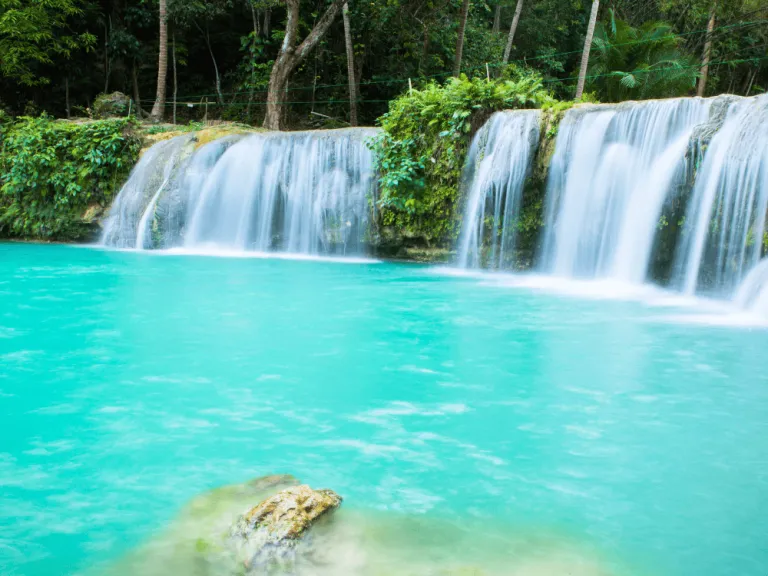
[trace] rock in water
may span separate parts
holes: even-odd
[[[238,519],[231,531],[231,536],[237,550],[238,559],[249,569],[256,569],[273,564],[291,564],[294,559],[297,546],[311,526],[315,524],[319,518],[339,507],[342,501],[341,497],[331,490],[314,490],[305,484],[286,489],[265,500]]]

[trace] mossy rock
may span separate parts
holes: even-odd
[[[211,142],[227,136],[241,136],[256,133],[264,133],[265,129],[238,123],[223,123],[198,129],[192,129],[188,126],[177,126],[172,124],[152,125],[143,124],[139,131],[143,140],[142,153],[156,143],[164,141],[193,132],[194,134],[192,141],[195,150]]]
[[[132,99],[121,92],[114,92],[109,94],[100,94],[94,101],[92,109],[93,118],[98,119],[125,117],[129,116],[133,108]]]

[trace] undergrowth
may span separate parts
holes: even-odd
[[[508,109],[538,108],[555,102],[537,73],[511,66],[503,78],[495,79],[458,77],[450,79],[443,84],[432,82],[422,89],[409,91],[390,103],[389,111],[378,120],[384,132],[370,143],[376,153],[380,178],[378,204],[381,226],[395,228],[405,236],[429,246],[450,243],[458,235],[461,171],[471,138],[493,112]]]
[[[55,120],[45,115],[38,118],[24,117],[13,120],[6,117],[0,124],[2,147],[0,151],[0,236],[4,237],[67,240],[81,239],[89,233],[90,224],[84,216],[88,209],[99,209],[107,207],[137,160],[141,142],[133,130],[134,124],[128,119],[110,119],[79,123]]]

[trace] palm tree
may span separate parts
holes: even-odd
[[[158,75],[156,97],[151,114],[152,120],[159,121],[163,118],[166,99],[167,56],[168,49],[167,26],[167,0],[159,0],[159,19],[160,23],[159,34],[159,52]]]
[[[712,35],[715,25],[716,17],[717,1],[715,0],[710,11],[710,17],[708,22],[706,38],[702,59],[702,63],[698,85],[697,95],[702,98],[705,94],[710,62],[712,43]]]
[[[584,45],[581,62],[580,69],[575,98],[577,100],[581,99],[583,93],[589,61],[589,56],[599,9],[599,0],[593,0],[589,23]]]
[[[347,66],[350,104],[350,122],[351,126],[357,126],[357,103],[356,86],[354,66],[354,55],[348,5],[345,1],[342,10],[347,58]]]

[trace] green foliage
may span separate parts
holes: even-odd
[[[88,233],[88,225],[83,220],[83,214],[90,206],[107,207],[136,160],[140,146],[139,140],[133,135],[131,122],[126,119],[105,120],[83,123],[56,121],[44,115],[38,118],[25,117],[3,128],[0,158],[0,236],[12,237],[56,239],[79,239]]]
[[[660,98],[686,95],[694,88],[698,77],[698,64],[695,58],[685,53],[681,46],[681,39],[674,34],[672,26],[663,22],[648,22],[636,28],[624,21],[616,18],[614,12],[610,10],[608,23],[598,23],[595,32],[589,74],[589,83],[597,88],[600,97],[606,101],[616,102],[628,99]]]
[[[91,33],[71,34],[67,31],[67,20],[82,13],[81,0],[0,0],[0,70],[3,76],[17,80],[21,84],[30,86],[49,83],[48,78],[38,72],[39,65],[52,65],[55,58],[69,59],[76,50],[93,48],[97,38]]]
[[[379,162],[379,206],[382,210],[382,222],[385,226],[395,224],[410,235],[422,238],[427,244],[447,242],[455,235],[459,185],[464,158],[472,135],[494,111],[516,108],[536,108],[552,102],[552,96],[545,90],[540,76],[527,70],[511,69],[510,79],[488,80],[482,78],[468,79],[464,76],[449,79],[443,86],[431,81],[422,89],[405,93],[390,104],[390,110],[379,119],[384,132],[372,144]]]
[[[154,135],[167,133],[171,132],[175,133],[180,132],[178,133],[194,132],[202,130],[206,127],[204,123],[200,122],[190,121],[187,125],[176,124],[178,125],[169,124],[162,124],[146,126],[143,126],[141,132],[147,135]]]

